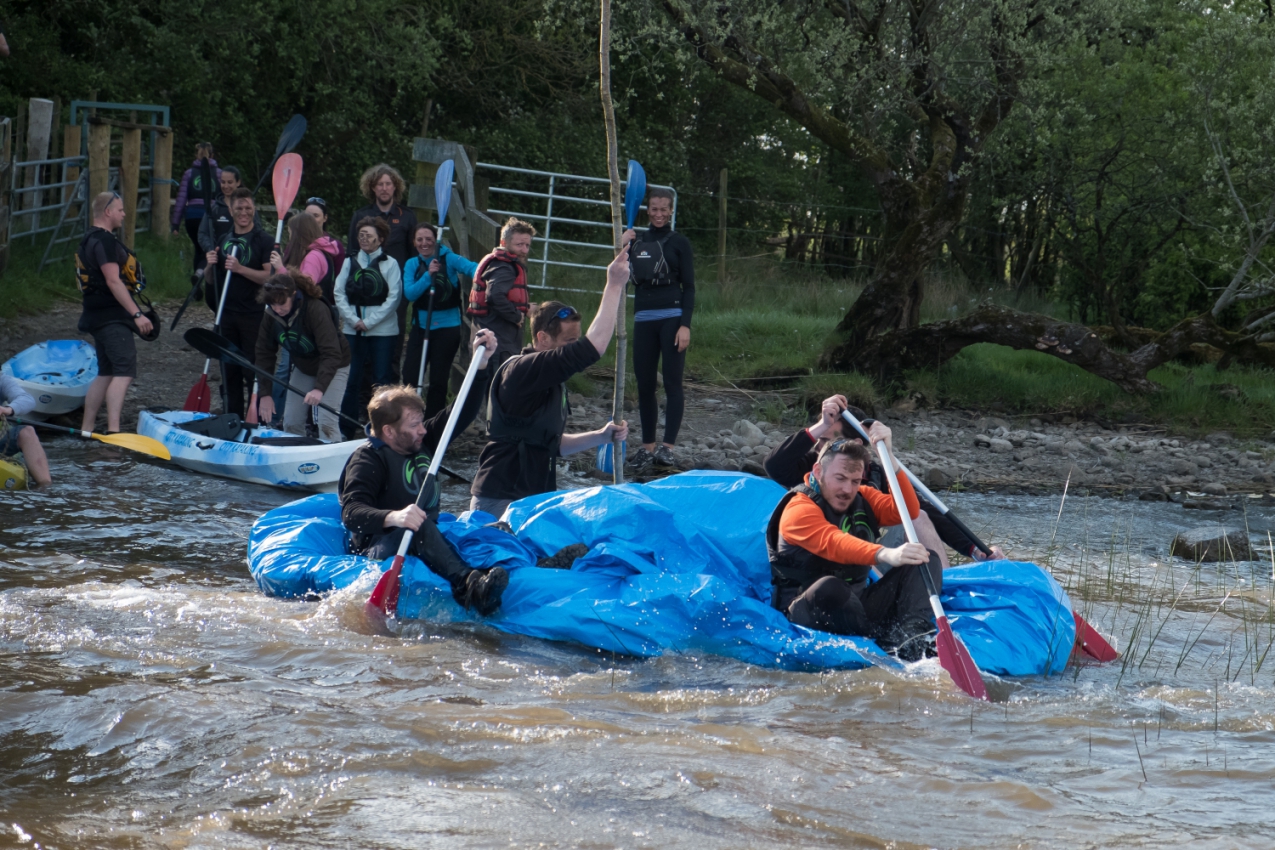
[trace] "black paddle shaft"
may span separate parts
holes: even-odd
[[[304,398],[306,393],[288,383],[279,380],[247,359],[234,344],[217,334],[204,328],[190,328],[184,335],[185,341],[198,351],[208,357],[232,361],[238,365],[281,385],[287,390]],[[318,403],[317,407],[330,412],[362,429],[362,423],[323,403]],[[472,482],[452,470],[441,468],[444,472],[455,479],[468,483]]]

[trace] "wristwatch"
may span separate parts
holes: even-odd
[[[136,311],[132,316],[134,319],[139,318],[143,316],[143,313],[140,311]]]

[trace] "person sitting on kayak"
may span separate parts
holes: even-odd
[[[616,435],[621,441],[627,437],[627,422],[608,422],[596,430],[574,434],[564,434],[569,411],[565,381],[597,362],[606,351],[615,326],[618,301],[623,297],[629,274],[627,245],[608,267],[606,285],[596,317],[583,337],[580,315],[574,308],[556,301],[543,302],[532,320],[533,344],[494,368],[488,398],[487,426],[489,441],[480,452],[478,469],[474,476],[470,508],[501,517],[512,500],[556,490],[556,459],[611,442]]]
[[[762,463],[767,475],[782,486],[791,488],[799,484],[811,470],[820,449],[831,440],[848,439],[862,442],[841,416],[842,411],[849,409],[868,430],[869,437],[875,440],[880,432],[874,433],[873,429],[882,426],[859,409],[850,406],[843,395],[833,395],[822,402],[820,420],[808,428],[800,430],[769,452]],[[944,569],[950,565],[944,544],[959,553],[978,561],[989,560],[976,544],[934,505],[922,498],[920,504],[922,513],[914,522],[919,542],[938,554]],[[884,470],[873,459],[865,477],[873,488],[888,494],[889,490]],[[1002,559],[1006,557],[1000,546],[993,545],[991,559]],[[901,528],[889,530],[892,538],[901,533]]]
[[[875,541],[881,524],[899,524],[902,520],[892,497],[863,483],[872,453],[857,440],[837,439],[822,446],[810,473],[780,501],[767,524],[766,541],[772,572],[772,604],[794,624],[837,634],[868,637],[909,662],[924,656],[925,636],[935,630],[926,588],[920,569],[930,569],[937,587],[941,587],[942,568],[924,545],[915,542],[888,549]],[[916,495],[906,477],[900,477],[900,489],[912,519],[920,514]],[[866,582],[873,566],[890,567],[883,577],[870,584]],[[877,423],[882,440],[890,447],[890,431]]]
[[[18,380],[0,372],[0,456],[11,456],[19,452],[23,454],[26,466],[36,484],[43,486],[52,483],[46,454],[34,428],[29,425],[14,425],[6,421],[8,416],[22,416],[34,409],[36,401],[21,385]]]
[[[304,437],[307,416],[322,402],[332,409],[341,403],[348,381],[351,352],[345,336],[338,331],[333,309],[325,302],[323,290],[307,275],[286,270],[270,276],[259,292],[258,300],[267,306],[256,341],[255,363],[269,374],[274,374],[280,348],[290,356],[291,368],[286,382],[307,393],[303,399],[295,397],[284,407],[284,430]],[[318,409],[319,437],[325,442],[339,442],[342,437],[337,416],[328,410]],[[270,422],[275,414],[272,380],[264,377],[260,380],[258,409],[263,422]]]
[[[351,552],[380,561],[395,555],[404,533],[415,532],[409,553],[421,559],[431,570],[449,582],[456,602],[485,616],[495,612],[508,581],[508,574],[501,566],[479,571],[467,565],[436,528],[440,495],[436,482],[432,493],[425,494],[422,508],[415,504],[451,410],[450,406],[431,419],[424,418],[424,404],[411,386],[399,385],[378,388],[368,406],[370,439],[352,453],[337,483],[343,523],[350,533]],[[456,431],[463,431],[475,417],[484,394],[477,380],[458,416]],[[489,355],[496,350],[496,337],[483,329],[474,336],[474,352],[485,346]],[[477,378],[485,382],[487,368]]]

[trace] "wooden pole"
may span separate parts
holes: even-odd
[[[80,156],[81,136],[80,127],[75,125],[66,125],[63,131],[63,148],[62,157],[67,158]],[[63,182],[74,182],[80,177],[80,168],[76,166],[65,166]],[[74,192],[75,186],[63,186],[61,201],[64,205]]]
[[[170,213],[173,164],[173,133],[157,134],[152,175],[151,232],[159,236],[164,241],[168,240],[171,227],[169,219]]]
[[[89,204],[99,194],[108,190],[109,184],[109,165],[111,126],[94,124],[89,129],[88,157],[89,177]]]
[[[719,183],[719,203],[718,252],[719,257],[718,268],[718,283],[720,288],[724,288],[726,283],[726,248],[727,226],[727,202],[728,168],[721,168]]]
[[[120,171],[120,192],[125,212],[125,220],[122,226],[122,243],[131,250],[135,245],[135,238],[141,158],[141,129],[125,129],[122,133],[122,147]]]
[[[7,268],[9,260],[9,221],[11,213],[10,206],[11,201],[10,188],[12,182],[13,146],[13,120],[6,118],[0,118],[0,275],[3,275]]]
[[[38,163],[48,158],[53,122],[53,101],[42,98],[30,98],[28,108],[28,117],[25,156],[27,162]],[[36,190],[22,193],[21,206],[24,210],[42,206],[41,197],[44,193],[39,191],[41,166],[37,164],[28,166],[22,176],[24,188]],[[27,229],[34,230],[40,226],[39,213],[32,213],[28,218]]]
[[[601,0],[599,52],[600,70],[600,90],[606,134],[613,231],[613,246],[616,253],[620,251],[623,223],[623,202],[618,165],[618,143],[614,107],[611,95],[610,38],[611,32],[611,0]],[[615,378],[612,421],[616,423],[623,421],[627,351],[627,334],[626,297],[621,297],[617,308]],[[625,456],[622,442],[616,437],[613,442],[612,456],[613,480],[614,484],[623,484]]]

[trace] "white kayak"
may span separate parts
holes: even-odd
[[[333,490],[348,458],[365,440],[359,439],[335,443],[311,445],[273,445],[242,442],[249,435],[242,431],[239,441],[220,439],[187,431],[178,426],[198,419],[209,418],[211,414],[186,411],[170,411],[159,413],[144,411],[139,414],[138,433],[159,440],[172,454],[172,462],[193,471],[246,482],[301,490]],[[263,439],[296,439],[295,435],[272,429],[259,427],[252,430],[252,437]]]
[[[0,366],[0,370],[17,380],[36,400],[35,414],[47,416],[69,413],[83,406],[88,387],[98,374],[98,364],[94,347],[83,340],[51,340],[32,346],[17,354]]]

